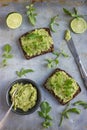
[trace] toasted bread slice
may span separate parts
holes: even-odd
[[[52,94],[60,103],[61,104],[63,105],[67,103],[71,100],[78,94],[81,92],[81,89],[79,85],[68,73],[63,70],[57,68],[48,78],[44,84],[44,86],[51,94],[52,92]]]
[[[26,59],[30,59],[37,56],[50,52],[53,52],[54,48],[52,37],[50,31],[50,29],[48,28],[38,28],[40,29],[36,29],[26,33],[22,35],[19,39],[21,47],[23,51],[24,55]]]

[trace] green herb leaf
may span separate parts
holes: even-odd
[[[69,11],[70,10],[68,10],[64,8],[63,9],[64,13],[72,17],[78,17],[76,8],[74,8],[74,13]]]
[[[60,52],[58,52],[54,51],[53,54],[58,57],[60,56]]]
[[[69,119],[69,114],[65,112],[64,115],[65,118]]]
[[[46,113],[50,112],[51,108],[48,102],[42,102],[40,106],[42,112]]]
[[[12,49],[10,45],[9,44],[5,44],[7,45],[4,45],[3,50],[4,52],[9,53],[11,50]]]
[[[47,64],[48,68],[52,68],[53,66],[53,59],[49,58],[48,59],[44,59],[49,63]]]
[[[3,49],[4,53],[3,53],[2,57],[7,58],[8,58],[8,59],[13,57],[12,53],[11,55],[10,52],[12,48],[9,44],[5,44],[7,45],[4,45]]]
[[[81,110],[80,110],[76,108],[71,108],[66,111],[67,112],[73,113],[80,114]]]
[[[61,55],[65,57],[69,57],[68,53],[67,55],[62,49],[61,54]]]
[[[58,15],[57,15],[53,17],[52,17],[50,21],[49,26],[51,30],[51,31],[55,32],[54,26],[57,25],[55,26],[59,26],[59,25],[56,21],[56,20],[58,17]]]
[[[49,60],[49,58],[45,60],[49,63],[47,64],[48,68],[51,68],[57,66],[59,62],[57,58],[54,59],[50,58]]]
[[[43,118],[46,118],[45,114],[41,111],[38,111],[39,116]]]
[[[54,51],[53,54],[57,56],[58,57],[61,55],[65,57],[69,57],[70,56],[63,51],[64,50],[59,50],[59,52]]]
[[[50,128],[48,127],[53,125],[52,124],[50,121],[46,120],[42,123],[42,126],[45,128]]]
[[[82,15],[78,14],[78,12],[76,8],[73,8],[73,12],[71,12],[65,8],[63,8],[64,13],[74,18],[76,18],[85,16],[87,15]]]
[[[50,115],[46,115],[46,120],[52,120],[51,116]]]
[[[62,56],[67,57],[69,56],[63,51],[59,51],[59,52],[54,51],[52,54],[56,56],[55,58],[51,58],[45,59],[48,63],[47,62],[47,67],[50,68],[57,66],[59,63],[58,57],[62,55]]]
[[[56,57],[54,61],[54,62],[56,66],[58,66],[56,65],[60,62],[59,61]]]
[[[76,8],[73,8],[75,15],[78,15],[78,12]]]
[[[69,107],[69,103],[68,103],[65,108],[61,114],[60,123],[59,121],[59,126],[61,126],[64,119],[64,117],[69,118],[69,115],[66,113],[65,112],[68,108]]]
[[[59,126],[61,126],[64,118],[64,116],[61,116],[60,123],[59,121]]]
[[[71,85],[73,81],[69,79],[68,78],[65,82],[65,85],[69,86],[70,85]]]
[[[2,66],[5,66],[3,67],[7,66],[7,61],[8,60],[4,59],[2,61]]]
[[[41,111],[38,111],[39,116],[43,118],[44,118],[44,120],[42,124],[43,127],[46,128],[50,128],[48,127],[52,125],[51,119],[52,120],[51,116],[49,114],[50,110],[51,112],[51,107],[48,102],[44,101],[43,101],[40,106]]]
[[[82,100],[78,101],[72,104],[75,105],[80,105],[85,109],[87,109],[87,102],[81,101]]]
[[[13,55],[11,54],[5,53],[1,56],[9,59],[13,57]]]
[[[61,114],[60,123],[59,121],[59,126],[61,126],[64,118],[70,119],[69,118],[69,113],[73,113],[80,114],[81,110],[76,108],[69,108],[69,104],[67,104],[67,105]]]
[[[32,25],[34,26],[36,22],[36,18],[32,15],[29,15],[28,17]]]
[[[13,57],[12,53],[11,55],[10,52],[12,48],[11,45],[7,44],[5,46],[4,44],[3,51],[4,51],[2,55],[3,61],[2,59],[2,64],[3,66],[7,66],[7,59],[9,59]]]
[[[70,16],[72,16],[72,13],[68,10],[65,8],[63,8],[64,13]]]
[[[16,71],[16,73],[18,77],[22,77],[24,74],[24,77],[27,73],[31,72],[35,72],[31,69],[26,69],[22,68],[20,71]]]
[[[35,9],[33,4],[32,4],[28,6],[26,6],[27,12],[26,12],[29,20],[32,25],[34,26],[36,22],[36,15],[37,17],[36,9]]]

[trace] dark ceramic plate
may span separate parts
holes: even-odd
[[[29,110],[25,112],[22,110],[18,108],[17,108],[15,111],[13,107],[12,110],[12,111],[16,113],[21,115],[25,115],[33,113],[35,111],[36,111],[40,104],[41,98],[41,93],[36,83],[33,81],[29,79],[19,79],[17,80],[16,80],[10,84],[10,85],[7,91],[6,95],[6,99],[7,103],[9,106],[10,107],[12,103],[11,101],[11,97],[9,93],[11,89],[12,86],[17,83],[21,83],[26,84],[31,83],[37,90],[37,100],[35,106],[30,109]]]

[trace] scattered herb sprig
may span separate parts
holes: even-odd
[[[27,12],[26,12],[29,20],[32,25],[35,26],[36,22],[36,15],[37,17],[36,9],[33,4],[28,5],[30,6],[26,6]]]
[[[53,54],[58,57],[61,56],[68,57],[70,56],[63,51],[64,50],[59,50],[59,52],[54,51]]]
[[[69,108],[69,104],[67,104],[65,108],[61,114],[61,118],[59,124],[59,126],[61,126],[64,118],[70,119],[69,118],[69,113],[73,113],[80,114],[81,110],[80,112],[80,109],[74,108]]]
[[[58,65],[59,62],[57,58],[52,59],[54,58],[49,58],[45,60],[48,62],[47,65],[48,68],[51,68]]]
[[[27,69],[21,68],[21,70],[20,71],[16,71],[16,73],[18,77],[22,77],[24,74],[24,77],[27,73],[31,72],[35,72],[31,69]]]
[[[2,61],[2,65],[5,66],[7,65],[7,59],[9,59],[13,57],[14,56],[10,53],[12,49],[11,45],[7,44],[5,44],[3,48],[3,52],[4,51],[2,55],[3,59]]]
[[[81,101],[82,100],[78,101],[77,101],[74,103],[72,104],[74,105],[77,106],[75,105],[80,105],[85,109],[87,109],[87,102]]]
[[[58,56],[68,57],[68,55],[62,50],[58,52],[54,51],[53,54],[53,55],[57,56],[55,58],[51,58],[45,59],[48,63],[47,62],[47,67],[50,68],[57,66],[59,62],[58,58],[60,57]]]
[[[56,21],[56,20],[58,17],[58,15],[57,15],[53,17],[52,17],[50,21],[49,26],[51,30],[51,31],[55,32],[54,26],[57,25],[55,26],[59,26],[59,25]]]
[[[45,128],[49,128],[52,124],[52,119],[50,115],[49,114],[50,110],[51,112],[51,107],[48,102],[44,101],[43,101],[40,106],[41,111],[38,111],[39,116],[43,118],[45,120],[42,122],[42,126]]]
[[[85,16],[87,15],[80,15],[75,7],[74,9],[73,7],[73,12],[70,11],[65,8],[63,8],[64,13],[74,18],[76,18]]]

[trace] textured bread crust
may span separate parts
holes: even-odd
[[[30,59],[36,57],[47,53],[55,51],[54,50],[54,46],[53,43],[47,51],[43,51],[39,54],[37,54],[33,56],[28,56],[26,52],[23,50],[21,41],[21,37],[25,36],[30,33],[34,31],[35,29],[31,31],[24,34],[19,38],[19,42],[22,49],[24,55],[26,59]],[[44,29],[48,32],[49,36],[51,36],[52,38],[50,31],[50,29],[48,28],[37,28],[40,29]]]
[[[81,92],[81,89],[78,83],[76,82],[78,86],[78,90],[76,92],[73,96],[73,98],[66,102],[62,102],[64,101],[62,100],[57,96],[55,94],[53,91],[48,89],[46,85],[47,82],[49,78],[55,74],[56,72],[61,71],[65,72],[69,77],[74,78],[65,71],[58,68],[53,71],[55,72],[52,72],[52,73],[47,79],[44,84],[44,86],[54,97],[58,100],[60,104],[65,105],[66,104],[75,97]]]

